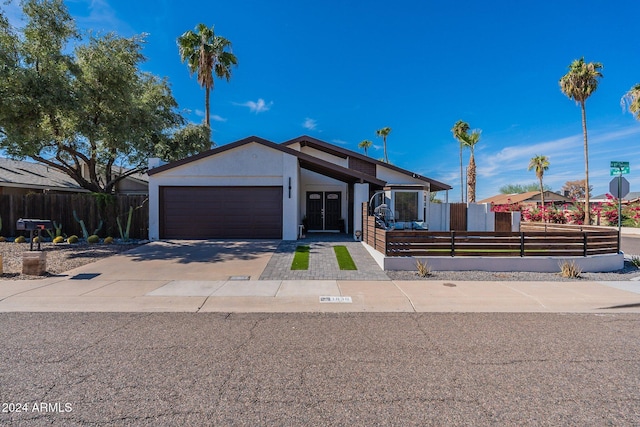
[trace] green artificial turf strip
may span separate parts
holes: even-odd
[[[334,246],[334,250],[339,266],[340,270],[357,270],[356,266],[346,247],[344,246]]]
[[[308,270],[309,266],[309,246],[297,246],[296,249],[291,267],[291,270]]]

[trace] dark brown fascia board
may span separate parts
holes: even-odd
[[[337,165],[290,148],[255,136],[252,136],[203,152],[193,156],[160,166],[146,172],[150,176],[180,166],[218,154],[241,146],[253,142],[261,144],[268,147],[294,156],[302,160],[316,165],[324,170],[335,172],[338,176],[348,176],[360,181],[364,181],[378,185],[385,186],[386,182],[372,176]]]
[[[332,151],[342,154],[338,157],[352,157],[391,169],[409,176],[429,183],[433,189],[434,185],[436,187],[435,191],[448,190],[452,189],[452,187],[446,184],[407,170],[363,155],[351,150],[345,149],[309,136],[305,135],[283,142],[281,145],[289,146],[298,143],[314,147],[326,152]]]

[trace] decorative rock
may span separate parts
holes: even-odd
[[[28,275],[34,275],[38,276],[46,273],[46,252],[40,251],[27,251],[23,253],[23,274]]]

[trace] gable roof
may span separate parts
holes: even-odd
[[[521,202],[535,202],[540,201],[540,191],[530,191],[530,192],[511,194],[500,194],[477,202],[478,204],[491,203],[497,205],[518,203]],[[544,191],[545,198],[545,202],[553,202],[557,201],[568,202],[572,202],[571,198],[562,195],[551,191]]]
[[[281,145],[287,146],[299,143],[302,147],[307,146],[320,150],[338,157],[345,158],[352,157],[399,172],[412,178],[420,180],[429,183],[432,191],[450,190],[452,187],[443,183],[385,162],[380,161],[353,151],[334,145],[306,135],[305,135],[283,142]]]
[[[287,147],[255,136],[251,136],[235,142],[211,149],[193,156],[160,166],[149,170],[148,175],[150,176],[212,156],[214,156],[226,151],[251,143],[257,143],[267,147],[273,149],[289,154],[298,158],[300,167],[329,176],[344,182],[366,182],[380,186],[384,186],[386,182],[370,175],[343,167]]]
[[[49,189],[57,191],[87,192],[87,190],[79,186],[77,182],[64,173],[43,164],[4,158],[0,158],[0,186],[31,189],[44,190]]]

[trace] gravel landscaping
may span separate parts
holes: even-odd
[[[625,259],[624,268],[620,270],[612,272],[588,273],[581,273],[579,278],[564,278],[558,273],[516,272],[497,272],[475,271],[434,271],[425,277],[420,277],[416,271],[386,271],[387,275],[393,280],[422,280],[493,281],[619,281],[640,280],[640,269],[634,266],[630,261]]]
[[[47,274],[42,276],[22,275],[22,256],[24,251],[29,251],[30,247],[29,243],[0,242],[0,255],[2,256],[3,272],[0,279],[5,280],[39,279],[63,273],[70,270],[96,261],[103,258],[127,251],[139,246],[145,242],[139,242],[104,244],[90,244],[83,242],[72,244],[63,243],[55,244],[48,242],[41,243],[41,250],[46,252]]]

